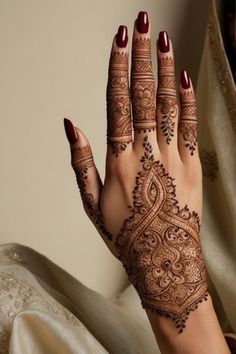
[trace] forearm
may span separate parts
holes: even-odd
[[[210,294],[208,296],[208,300],[199,304],[198,309],[190,313],[189,317],[186,323],[186,327],[182,333],[178,333],[174,324],[170,319],[158,315],[147,310],[145,310],[147,314],[158,344],[162,354],[208,354],[212,353],[217,354],[230,354],[229,350],[220,326],[215,312]]]

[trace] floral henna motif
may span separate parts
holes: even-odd
[[[197,126],[195,122],[188,121],[190,122],[185,121],[180,123],[180,131],[182,134],[185,141],[186,141],[185,146],[189,148],[191,155],[193,155],[197,145]]]
[[[156,119],[155,96],[155,82],[152,71],[151,52],[151,44],[150,39],[145,38],[141,37],[134,40],[133,45],[132,67],[132,71],[131,75],[132,81],[131,91],[133,112],[133,122],[134,130],[139,132],[144,131],[144,132],[148,131],[155,130],[156,126]]]
[[[168,57],[164,57],[159,60],[159,78],[157,98],[158,105],[157,106],[158,112],[158,116],[161,123],[160,128],[165,135],[167,144],[170,144],[171,139],[174,135],[174,130],[178,113],[178,103],[176,93],[176,83],[174,69],[174,63],[173,58]]]
[[[129,95],[128,80],[128,55],[125,53],[113,52],[111,56],[109,68],[109,77],[107,89],[107,115],[108,119],[107,142],[111,144],[113,152],[117,157],[120,152],[125,150],[127,146],[132,140],[132,134],[131,119]]]
[[[186,91],[182,98],[181,106],[182,106],[181,118],[179,124],[179,128],[180,132],[182,135],[185,142],[185,146],[189,149],[191,155],[193,155],[196,149],[197,143],[198,142],[197,137],[197,113],[195,99],[192,91],[190,90],[191,91]]]
[[[177,109],[177,98],[173,97],[159,97],[158,104],[160,104],[160,111],[162,115],[161,128],[163,132],[166,137],[166,141],[168,145],[169,144],[171,140],[171,139],[174,135],[174,130],[176,118],[177,114],[178,114]]]
[[[107,238],[107,239],[112,240],[112,234],[106,229],[104,220],[101,212],[100,207],[97,201],[92,194],[87,191],[87,174],[90,167],[94,166],[94,162],[91,147],[87,145],[83,147],[71,147],[71,160],[72,166],[75,172],[77,184],[79,188],[84,205],[88,212],[94,223],[98,228]]]
[[[144,153],[141,159],[144,168],[136,176],[136,185],[133,191],[133,205],[129,206],[132,215],[126,219],[116,240],[115,245],[122,263],[132,283],[140,296],[142,307],[150,310],[162,316],[170,317],[174,322],[180,333],[183,332],[189,314],[197,308],[199,303],[207,299],[208,293],[204,260],[199,239],[200,221],[198,214],[189,210],[187,205],[181,209],[176,198],[174,180],[166,171],[161,161],[154,161],[152,146],[144,136]]]

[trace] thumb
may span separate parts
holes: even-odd
[[[75,173],[76,177],[77,184],[79,188],[84,208],[87,214],[101,235],[106,237],[110,240],[112,239],[112,235],[107,231],[104,225],[104,222],[100,207],[100,197],[103,186],[100,176],[95,164],[91,147],[87,138],[83,132],[78,127],[74,127],[72,123],[69,119],[64,118],[64,125],[67,137],[70,144],[71,156],[71,165]]]

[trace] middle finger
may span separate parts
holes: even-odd
[[[150,24],[148,18],[148,14],[145,12],[140,12],[136,21],[135,20],[132,47],[132,56],[131,79],[131,87],[132,107],[133,119],[134,141],[134,145],[136,144],[142,146],[143,142],[143,133],[149,132],[149,137],[152,142],[157,144],[156,133],[156,123],[155,80],[153,76],[151,54],[151,40],[150,36],[151,32]]]

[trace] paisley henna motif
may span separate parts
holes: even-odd
[[[204,261],[199,238],[200,226],[200,219],[196,212],[190,212],[187,205],[181,209],[176,198],[174,180],[166,171],[161,161],[154,161],[151,145],[145,135],[144,140],[144,153],[141,159],[144,168],[136,176],[136,185],[133,191],[133,205],[129,207],[131,211],[131,216],[125,220],[120,232],[115,241],[115,245],[122,263],[132,283],[140,296],[142,307],[150,310],[160,315],[172,318],[181,333],[185,327],[185,323],[191,311],[195,310],[200,302],[207,299],[208,294]]]
[[[79,188],[84,205],[87,209],[88,212],[94,223],[99,229],[102,233],[107,239],[112,240],[112,234],[106,229],[105,224],[100,208],[100,206],[97,201],[92,194],[87,191],[87,174],[90,167],[94,166],[94,162],[91,147],[87,144],[86,146],[80,147],[75,146],[71,147],[71,160],[72,166],[75,172],[77,184]]]
[[[151,52],[151,43],[149,38],[140,37],[142,38],[136,38],[133,42],[132,61],[131,84],[131,90],[133,113],[133,122],[134,130],[139,132],[144,131],[144,132],[148,131],[155,130],[156,126],[156,119],[155,96],[155,82],[152,71]]]
[[[109,68],[109,78],[107,88],[107,114],[108,122],[107,139],[107,143],[111,144],[113,152],[117,157],[120,152],[125,150],[127,146],[132,140],[131,114],[130,109],[130,105],[128,81],[128,57],[127,53],[113,52],[111,56]]]

